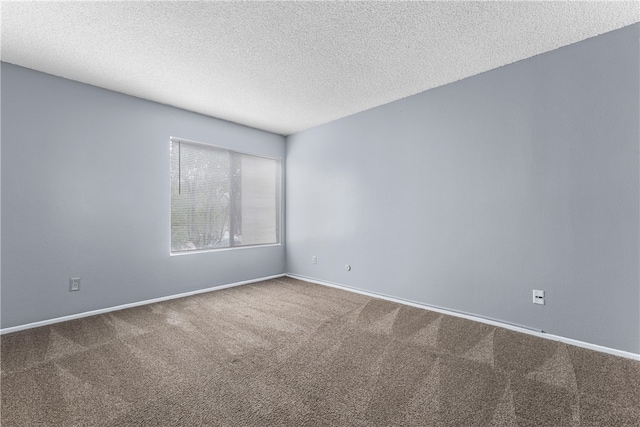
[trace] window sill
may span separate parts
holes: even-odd
[[[247,249],[252,249],[269,247],[282,246],[282,243],[273,243],[275,244],[252,245],[241,246],[222,248],[208,249],[187,251],[177,252],[170,252],[170,256],[178,256],[199,254],[208,253],[212,253],[224,251],[231,251]]]

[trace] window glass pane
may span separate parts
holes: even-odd
[[[182,143],[172,143],[171,154],[172,195],[171,200],[171,243],[172,251],[179,251],[225,247],[229,247],[230,197],[230,179],[229,175],[230,152]]]
[[[196,144],[173,141],[171,145],[171,252],[178,252],[250,245],[270,244],[279,242],[280,162],[276,160],[242,154],[222,149]]]
[[[241,185],[241,225],[242,244],[260,244],[277,242],[277,198],[275,197],[277,189],[277,162],[270,159],[241,155],[242,170]]]

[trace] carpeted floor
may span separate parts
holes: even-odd
[[[1,336],[1,426],[483,426],[640,426],[640,362],[611,356],[475,322],[287,278],[282,278],[33,329]]]

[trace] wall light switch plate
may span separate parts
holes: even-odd
[[[80,289],[80,278],[71,278],[70,281],[69,291],[79,291]]]

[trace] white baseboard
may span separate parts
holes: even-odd
[[[208,288],[199,290],[181,293],[142,301],[136,302],[95,310],[75,314],[16,326],[0,329],[0,335],[53,324],[81,318],[92,316],[139,306],[190,296],[210,292],[263,281],[282,277],[286,274],[277,275],[265,277],[223,285]]]
[[[285,276],[312,283],[340,289],[402,304],[445,314],[491,325],[551,340],[562,342],[571,345],[617,356],[640,361],[640,354],[633,353],[589,343],[560,336],[549,334],[539,330],[535,330],[522,326],[515,325],[470,314],[458,312],[443,308],[415,302],[394,297],[334,283],[318,280],[303,276],[287,273]]]

